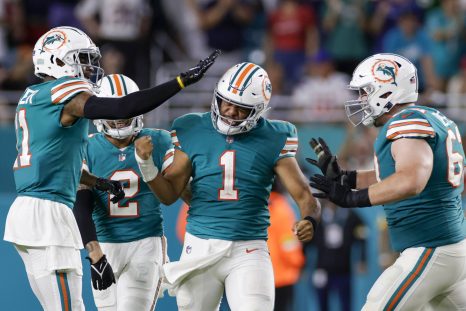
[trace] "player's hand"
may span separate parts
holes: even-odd
[[[206,58],[202,60],[194,67],[185,72],[180,74],[179,77],[181,79],[183,86],[181,87],[185,87],[194,83],[198,82],[204,75],[207,70],[212,66],[216,59],[222,52],[218,49],[217,49]]]
[[[318,140],[312,138],[309,143],[311,147],[317,155],[317,161],[310,158],[306,158],[307,162],[317,167],[321,170],[324,175],[332,180],[336,181],[342,185],[347,185],[351,188],[356,188],[356,171],[348,171],[342,170],[339,164],[338,165],[337,156],[333,155],[324,139],[319,137]]]
[[[91,262],[91,276],[93,288],[97,290],[104,290],[111,286],[113,282],[116,283],[115,278],[112,267],[108,262],[104,254],[100,259],[100,260],[93,264]],[[92,260],[88,257],[85,257],[90,261]]]
[[[298,238],[301,242],[307,242],[311,241],[314,235],[314,228],[311,222],[307,220],[303,219],[297,222],[296,222],[293,228],[293,231]]]
[[[122,184],[118,181],[105,179],[103,178],[97,178],[95,189],[99,190],[100,191],[104,191],[114,195],[114,197],[110,200],[114,203],[116,203],[125,197],[125,192],[124,192]]]
[[[153,145],[151,136],[147,135],[149,136],[143,136],[137,139],[136,139],[134,143],[137,155],[142,159],[145,160],[149,159],[153,151]]]
[[[315,175],[311,177],[311,181],[310,186],[323,192],[321,193],[313,193],[313,196],[317,198],[324,198],[328,199],[332,202],[341,207],[362,207],[371,206],[371,202],[370,202],[367,189],[359,190],[353,190],[346,184],[342,184],[337,181],[331,179],[322,175]]]
[[[318,167],[322,172],[325,176],[335,180],[340,178],[342,174],[342,171],[337,161],[337,156],[333,155],[325,141],[319,137],[318,140],[312,138],[309,143],[317,156],[317,161],[310,158],[305,158],[309,163]]]

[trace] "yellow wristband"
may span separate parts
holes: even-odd
[[[186,88],[185,87],[180,77],[181,76],[177,76],[176,78],[178,83],[181,88],[182,89]]]

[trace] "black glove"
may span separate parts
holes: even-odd
[[[91,273],[92,284],[94,289],[99,290],[104,290],[111,286],[113,282],[116,283],[114,274],[111,266],[108,262],[104,254],[99,261],[94,264],[91,263]],[[91,259],[88,257],[85,258],[91,262]]]
[[[110,200],[114,203],[116,203],[125,197],[125,192],[124,192],[122,184],[118,181],[110,180],[102,178],[97,178],[96,184],[94,188],[100,191],[104,191],[114,195],[114,197]]]
[[[337,157],[333,155],[325,141],[319,137],[318,141],[314,138],[311,139],[309,143],[317,156],[317,161],[310,158],[305,158],[309,163],[318,167],[326,177],[338,182],[342,185],[347,185],[351,188],[356,188],[356,171],[346,171],[341,169],[337,161]]]
[[[204,75],[207,70],[212,66],[216,59],[221,53],[220,49],[216,49],[210,56],[202,60],[194,67],[185,72],[180,74],[179,77],[183,83],[182,87],[185,87],[194,83],[198,82]]]
[[[310,186],[317,189],[322,191],[324,193],[313,193],[313,196],[317,198],[326,198],[337,205],[341,207],[363,207],[372,206],[369,197],[368,193],[368,189],[357,190],[353,191],[349,186],[345,184],[341,184],[338,182],[322,175],[315,175],[311,177],[311,181]]]

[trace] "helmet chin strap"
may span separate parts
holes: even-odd
[[[234,135],[240,133],[242,128],[241,126],[245,125],[246,121],[244,121],[240,124],[237,126],[232,126],[224,122],[221,117],[218,117],[217,120],[217,125],[218,129],[222,134],[227,135]]]

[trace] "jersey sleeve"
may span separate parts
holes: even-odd
[[[179,137],[180,133],[182,134],[184,130],[185,126],[183,125],[187,122],[184,120],[188,118],[186,116],[182,116],[177,118],[173,121],[172,128],[170,132],[171,140],[173,145],[175,149],[182,150],[181,143]]]
[[[396,140],[402,138],[413,138],[422,139],[431,138],[435,137],[435,131],[434,129],[422,111],[418,111],[413,109],[408,109],[394,116],[389,122],[386,134],[386,138],[389,140]]]
[[[94,94],[93,88],[91,83],[82,79],[74,78],[70,78],[66,79],[61,79],[52,87],[51,92],[51,102],[56,105],[57,104],[65,104],[77,95],[82,92],[86,92]]]
[[[288,122],[283,122],[285,123],[285,127],[284,134],[286,135],[286,139],[282,147],[279,155],[277,160],[288,157],[295,157],[298,149],[298,140],[297,131],[296,127],[292,124]]]
[[[159,129],[154,131],[152,135],[155,140],[154,149],[158,151],[157,156],[157,166],[162,173],[165,173],[165,170],[173,163],[174,155],[174,146],[173,146],[170,132],[165,130]]]

